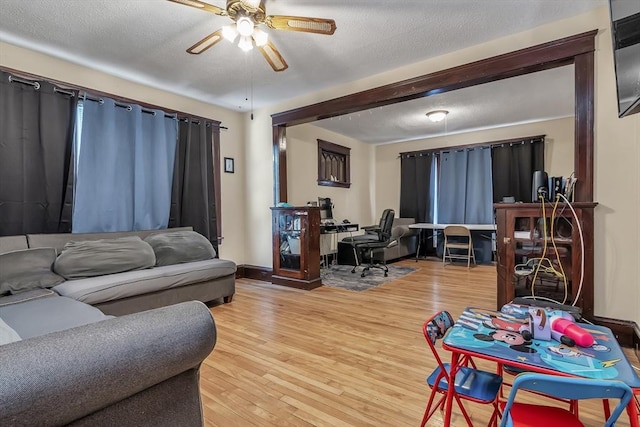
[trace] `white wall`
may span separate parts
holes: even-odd
[[[637,280],[640,275],[640,261],[639,257],[640,233],[637,217],[640,206],[640,182],[638,170],[640,166],[640,114],[623,119],[617,119],[615,82],[613,70],[608,10],[604,7],[585,14],[428,60],[276,105],[263,110],[260,114],[266,116],[367,89],[444,69],[595,29],[601,30],[597,36],[595,91],[595,198],[600,203],[595,216],[595,315],[631,320],[640,323],[640,287]],[[271,148],[271,130],[268,120],[250,123],[251,133],[248,139],[247,156],[257,161]],[[248,251],[247,257],[259,265],[270,266],[271,243],[269,234],[265,232]],[[270,227],[269,203],[251,206],[258,210],[252,213],[255,226],[266,229]],[[273,183],[272,171],[256,178],[264,192],[270,191]],[[381,160],[377,160],[376,173],[382,168]],[[296,178],[289,176],[289,182]]]
[[[308,201],[317,201],[317,197],[330,197],[334,205],[333,214],[336,220],[348,219],[353,223],[358,223],[362,225],[370,225],[377,222],[380,212],[374,212],[374,187],[371,180],[372,176],[374,147],[363,143],[357,140],[308,124],[287,128],[288,149],[287,156],[287,175],[294,178],[288,182],[288,202],[298,206],[304,205]],[[352,184],[350,188],[322,186],[317,185],[318,172],[317,163],[317,138],[350,148],[350,180]]]
[[[231,157],[235,159],[235,174],[221,173],[222,203],[222,231],[224,239],[219,248],[221,257],[233,260],[240,264],[245,263],[244,245],[245,241],[245,150],[245,125],[241,114],[215,106],[118,78],[95,70],[39,53],[0,42],[0,65],[13,69],[55,80],[69,83],[163,107],[221,121],[229,129],[221,131],[221,157]]]

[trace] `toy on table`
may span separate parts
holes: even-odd
[[[525,339],[536,339],[548,341],[553,339],[569,346],[577,345],[583,347],[591,347],[595,342],[593,336],[587,331],[576,324],[574,318],[570,313],[560,310],[551,310],[540,307],[533,307],[516,304],[507,304],[501,308],[501,312],[522,319],[528,318],[528,328],[523,328],[522,334]]]

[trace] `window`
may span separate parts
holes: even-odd
[[[350,148],[322,140],[318,139],[318,185],[350,188]]]

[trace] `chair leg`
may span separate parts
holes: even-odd
[[[434,400],[435,396],[437,392],[435,389],[432,389],[427,406],[425,410],[421,424],[421,427],[424,427],[429,418],[430,418],[438,407],[441,406],[441,402],[444,402],[444,398],[442,396],[441,398],[435,406],[433,406],[433,410],[431,410]]]

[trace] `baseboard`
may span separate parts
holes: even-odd
[[[271,268],[255,266],[251,265],[240,265],[237,267],[236,278],[244,278],[264,281],[267,282],[271,282],[272,270]]]
[[[638,347],[640,344],[640,327],[634,321],[630,321],[594,316],[593,320],[596,324],[608,327],[613,333],[620,345],[624,347],[633,348],[636,350],[636,355],[638,355]]]

